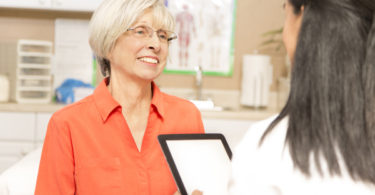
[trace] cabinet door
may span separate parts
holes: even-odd
[[[243,120],[229,119],[209,119],[205,118],[207,119],[203,119],[203,121],[206,133],[220,133],[224,135],[231,149],[232,149],[233,151],[236,146],[241,140],[248,129],[249,129],[250,125],[254,123],[254,121]]]
[[[0,112],[0,125],[1,123],[0,132],[0,141],[34,141],[35,127],[35,114],[32,112]]]
[[[36,140],[38,143],[43,141],[45,137],[46,132],[49,121],[52,115],[52,113],[37,113],[36,116]]]
[[[51,0],[0,0],[0,7],[4,7],[21,8],[34,8],[38,9],[47,8],[51,6]]]
[[[78,11],[84,11],[91,12],[95,10],[99,5],[102,1],[103,0],[50,0],[52,5],[52,8],[55,9],[59,10]]]

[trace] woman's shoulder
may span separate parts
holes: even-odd
[[[53,113],[52,118],[67,119],[68,119],[71,117],[78,117],[76,116],[81,115],[85,112],[90,110],[92,109],[88,109],[93,106],[93,100],[92,95],[90,95],[78,101],[71,104],[65,106]]]
[[[256,140],[260,140],[272,122],[276,119],[277,115],[275,115],[268,118],[257,122],[250,126],[242,141],[245,142],[249,139]],[[276,125],[279,126],[280,126],[280,124]],[[284,118],[283,120],[285,120]],[[282,120],[281,122],[283,122]]]
[[[243,138],[235,149],[235,153],[240,154],[244,154],[264,152],[268,151],[272,154],[282,148],[285,142],[285,138],[287,129],[287,124],[288,120],[287,117],[283,119],[273,128],[271,132],[267,133],[263,140],[262,139],[271,123],[275,120],[277,116],[275,115],[264,120],[257,122],[250,126],[250,127],[246,133]]]
[[[264,139],[262,143],[261,141],[263,136],[271,123],[275,120],[277,116],[273,116],[271,117],[253,124],[248,130],[244,137],[234,150],[232,165],[232,178],[230,190],[231,194],[250,194],[251,191],[255,194],[274,194],[273,186],[277,186],[279,182],[289,178],[288,177],[282,178],[284,175],[280,173],[288,169],[293,168],[293,166],[288,160],[283,158],[285,142],[285,136],[287,128],[287,118],[282,119]]]
[[[197,109],[195,105],[190,101],[186,99],[178,97],[173,95],[167,94],[162,92],[163,98],[163,100],[167,107],[168,106],[169,106],[180,109]]]

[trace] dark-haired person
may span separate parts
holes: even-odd
[[[191,102],[161,92],[153,80],[159,76],[166,64],[170,42],[177,37],[173,34],[174,24],[174,19],[160,0],[104,0],[94,13],[90,23],[90,45],[96,56],[100,65],[103,75],[107,77],[101,82],[92,95],[78,102],[68,106],[54,113],[49,123],[42,153],[35,193],[37,195],[170,195],[176,192],[177,188],[161,149],[157,140],[157,134],[178,133],[204,133],[200,112]]]
[[[242,195],[246,194],[257,195],[277,194],[290,195],[354,194],[365,195],[375,195],[375,17],[375,0],[288,0],[285,5],[286,18],[284,26],[283,39],[288,55],[292,62],[292,68],[291,89],[287,103],[278,116],[261,122],[252,126],[234,153],[232,179],[229,185],[230,194]]]

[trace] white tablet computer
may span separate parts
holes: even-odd
[[[204,195],[216,195],[227,194],[227,187],[230,176],[230,171],[231,167],[230,163],[232,154],[228,144],[225,138],[222,134],[165,134],[157,136],[165,156],[180,192],[183,195],[189,195],[196,189],[203,191]]]

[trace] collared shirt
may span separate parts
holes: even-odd
[[[91,95],[81,101],[65,107],[55,113],[50,120],[43,148],[35,194],[40,195],[128,195],[170,195],[177,191],[176,185],[167,163],[157,140],[157,135],[172,133],[205,133],[199,110],[190,102],[161,92],[153,82],[153,97],[151,103],[146,131],[145,131],[140,152],[138,149],[125,119],[122,114],[122,107],[113,98],[107,88],[104,80]]]

